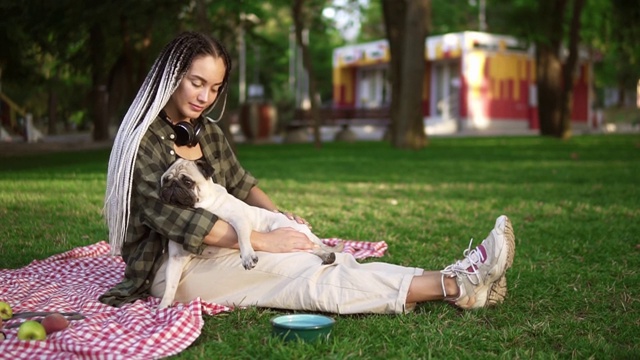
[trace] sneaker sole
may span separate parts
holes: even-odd
[[[505,240],[505,245],[507,249],[507,257],[503,271],[502,270],[503,275],[493,283],[487,295],[487,300],[485,306],[492,306],[503,302],[507,294],[507,286],[506,271],[512,266],[515,254],[515,237],[512,225],[508,217],[503,215],[496,220],[496,228],[502,220],[504,223],[503,233]]]

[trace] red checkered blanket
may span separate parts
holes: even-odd
[[[197,299],[189,303],[157,311],[158,299],[152,297],[116,308],[100,303],[98,297],[121,280],[125,265],[121,257],[109,257],[109,243],[99,242],[92,245],[81,247],[41,260],[36,260],[27,266],[19,269],[0,269],[0,301],[8,302],[16,313],[37,311],[78,312],[86,317],[81,320],[73,320],[67,329],[49,334],[45,341],[20,341],[16,339],[17,328],[5,329],[7,339],[0,342],[0,359],[140,359],[161,358],[176,354],[188,347],[200,335],[203,324],[203,314],[212,315],[231,310],[231,308]],[[382,256],[387,247],[385,242],[374,243],[355,241],[345,241],[345,250],[358,258]],[[4,322],[6,327],[24,320],[15,318]],[[327,244],[334,245],[340,239],[324,239]]]
[[[351,254],[357,259],[362,259],[370,257],[382,257],[386,251],[388,247],[385,241],[373,242],[346,240],[336,238],[322,239],[326,245],[335,246],[341,241],[344,245],[343,252]]]

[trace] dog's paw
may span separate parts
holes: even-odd
[[[165,309],[165,308],[169,308],[171,305],[171,303],[170,302],[162,301],[158,306],[158,310]]]
[[[331,252],[330,253],[326,253],[321,256],[322,260],[323,260],[322,264],[326,265],[335,263],[336,258],[335,253]]]
[[[258,257],[256,254],[252,252],[253,253],[242,256],[244,255],[241,255],[242,264],[245,269],[249,270],[253,269],[256,265],[258,261]]]

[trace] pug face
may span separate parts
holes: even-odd
[[[200,200],[199,195],[206,183],[211,177],[213,173],[213,169],[206,161],[202,160],[192,161],[179,158],[167,169],[161,178],[160,198],[166,203],[178,206],[187,207],[193,207]]]

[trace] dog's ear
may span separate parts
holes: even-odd
[[[195,161],[196,166],[206,179],[208,179],[212,177],[214,172],[214,168],[205,160],[200,159]]]

